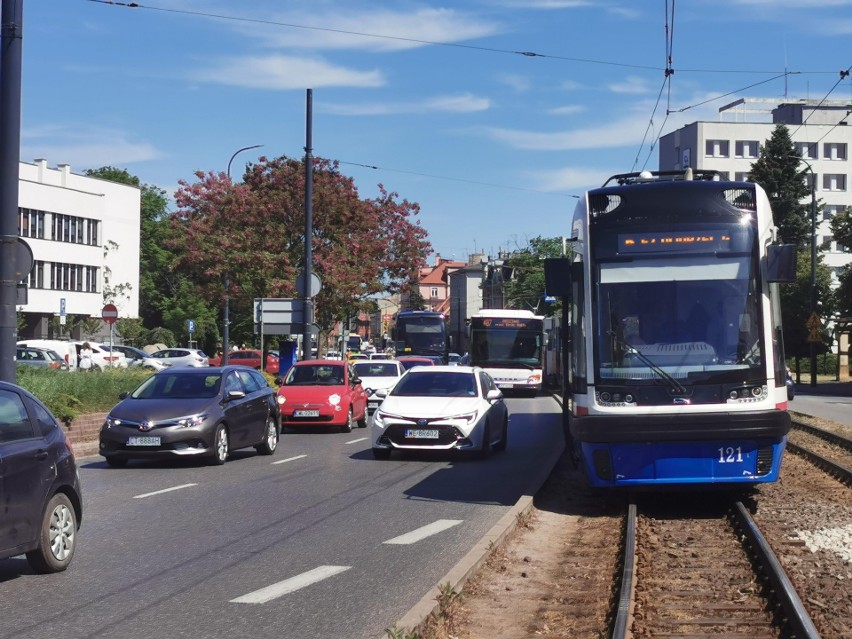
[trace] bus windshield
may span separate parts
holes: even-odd
[[[396,327],[396,354],[401,355],[423,355],[430,354],[444,356],[447,349],[446,342],[446,329],[443,317],[439,316],[432,317],[426,316],[399,317]]]
[[[492,330],[487,330],[483,328],[471,327],[471,365],[483,367],[497,367],[502,366],[519,367],[532,369],[541,367],[541,361],[543,341],[543,329],[540,319],[537,324],[537,329],[532,327],[527,328]]]
[[[751,258],[737,255],[684,256],[599,264],[596,359],[600,378],[626,380],[636,383],[657,383],[668,375],[682,383],[758,380],[763,372],[764,347],[760,332],[761,310]]]

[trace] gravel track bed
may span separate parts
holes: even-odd
[[[843,639],[852,636],[852,490],[799,456],[788,454],[784,457],[779,482],[762,486],[754,499],[755,507],[753,517],[778,557],[823,639]]]
[[[852,468],[852,451],[844,449],[843,447],[825,440],[817,435],[800,430],[792,429],[788,436],[788,441],[811,451],[831,461],[841,465],[847,468]]]

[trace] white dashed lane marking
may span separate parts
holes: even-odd
[[[137,495],[132,498],[137,499],[141,499],[162,494],[170,492],[179,490],[197,485],[197,483],[190,483],[153,492]]]
[[[328,566],[322,566],[288,579],[247,594],[232,600],[231,603],[262,604],[282,596],[296,591],[350,569],[350,566]]]
[[[366,437],[356,439],[345,442],[346,445],[352,444],[360,442],[365,441],[369,438]]]
[[[282,464],[300,459],[307,457],[306,453],[301,455],[300,455],[273,462],[272,461],[272,465]]]
[[[413,544],[433,535],[437,534],[462,523],[464,520],[455,520],[441,519],[403,535],[388,540],[382,543],[386,544],[403,545]]]

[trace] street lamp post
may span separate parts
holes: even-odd
[[[227,272],[223,277],[224,294],[223,313],[223,343],[221,363],[222,366],[227,365],[228,361],[229,343],[229,326],[230,322],[229,315],[229,295],[228,293],[230,282]],[[230,188],[231,166],[234,159],[241,152],[252,149],[261,147],[264,145],[258,144],[248,146],[241,148],[234,152],[229,160],[226,173],[228,178]]]

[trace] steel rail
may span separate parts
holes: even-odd
[[[628,511],[625,526],[623,561],[620,592],[618,600],[618,606],[611,635],[612,639],[626,639],[630,634],[630,624],[634,594],[636,559],[636,543],[637,509],[636,504],[632,503],[628,507]]]

